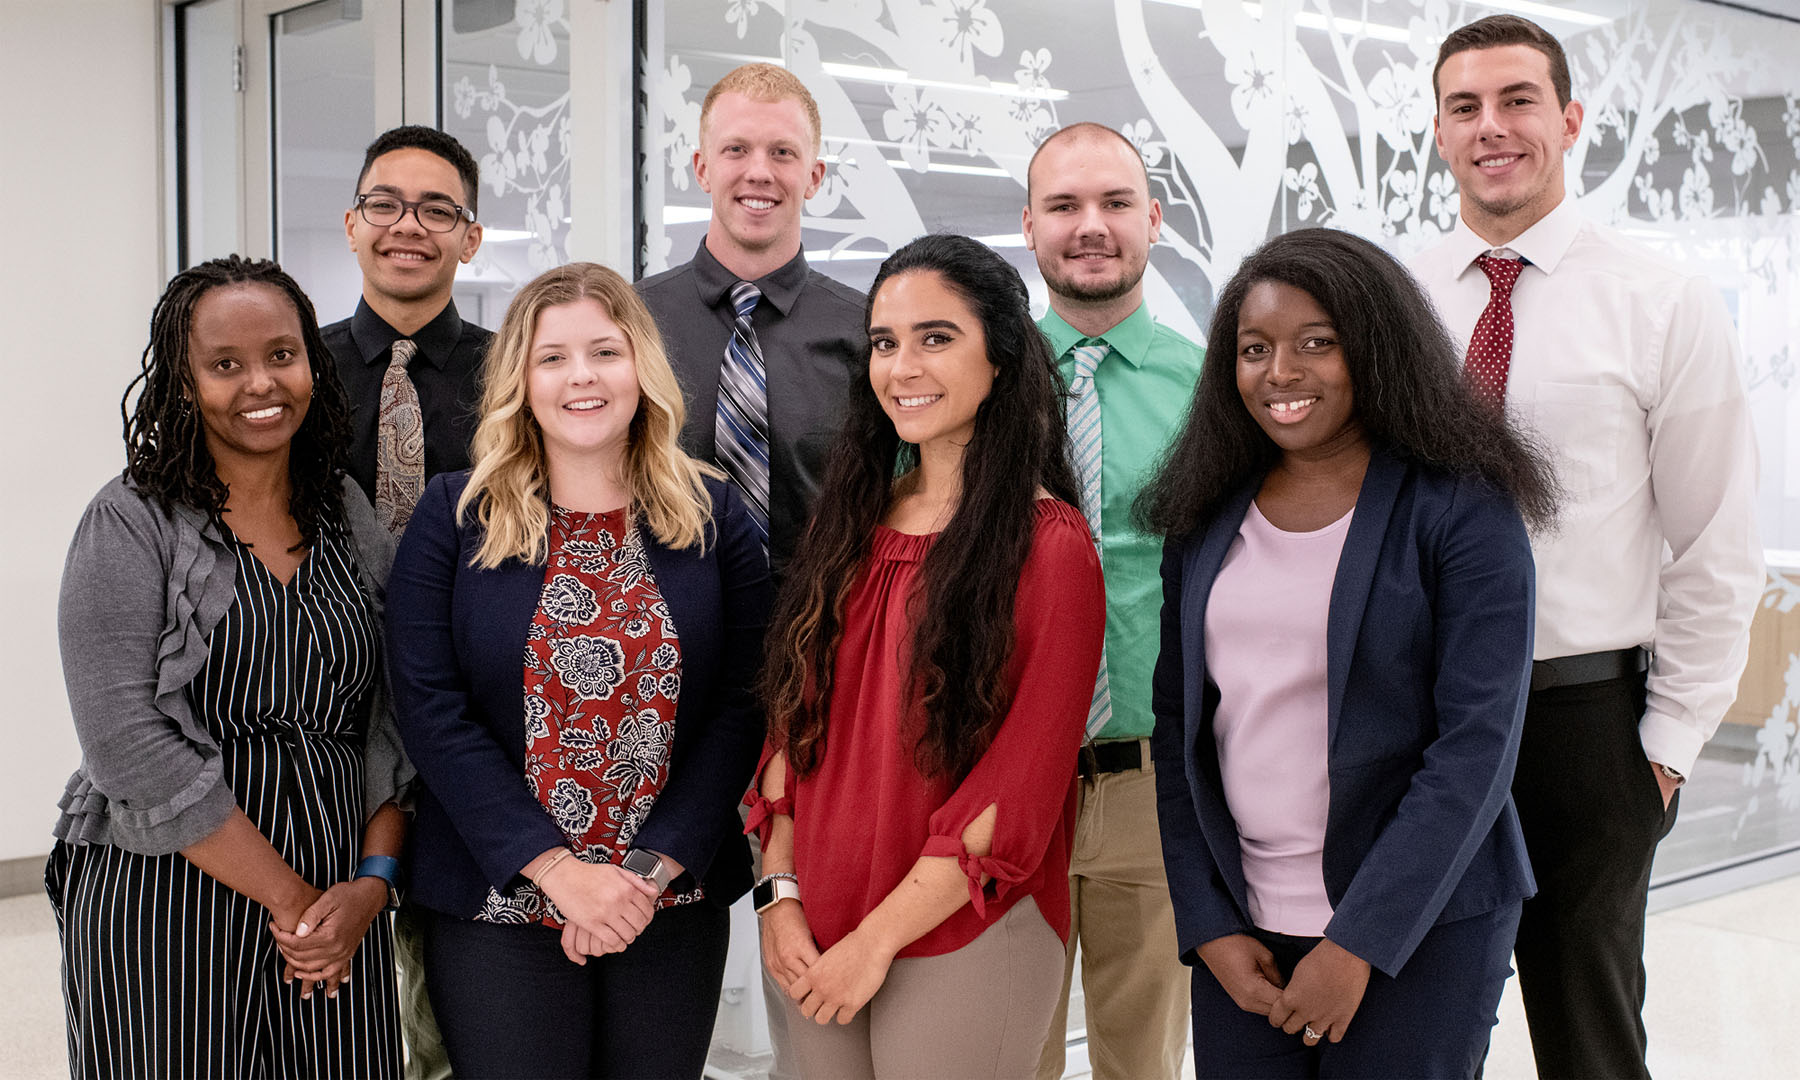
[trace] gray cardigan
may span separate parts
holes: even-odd
[[[63,670],[83,761],[66,786],[54,834],[69,843],[105,843],[148,855],[179,851],[221,827],[237,804],[222,775],[221,750],[190,708],[185,691],[208,657],[209,636],[234,601],[237,564],[222,536],[201,512],[179,504],[167,515],[120,477],[103,487],[86,509],[67,556],[60,589],[58,628]],[[414,774],[396,734],[384,665],[375,678],[365,751],[365,809],[369,814],[398,795]],[[394,544],[356,483],[345,480],[344,505],[354,557],[380,631]]]

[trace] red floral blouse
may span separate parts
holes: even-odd
[[[593,514],[552,506],[545,582],[527,639],[523,672],[526,737],[525,782],[566,836],[575,855],[592,863],[620,861],[667,780],[681,676],[679,641],[640,538],[625,509]],[[560,928],[564,922],[552,902],[529,881],[505,891],[492,889],[478,920],[518,923],[538,921]],[[686,893],[664,892],[658,907],[692,902],[703,895],[697,887]]]

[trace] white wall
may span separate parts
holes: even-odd
[[[0,0],[0,64],[15,92],[0,116],[0,237],[0,457],[0,743],[0,860],[48,852],[57,797],[80,756],[69,719],[55,636],[56,598],[62,559],[80,512],[93,492],[124,464],[118,402],[147,339],[148,318],[162,285],[158,41],[161,7],[155,0],[84,0],[80,3]]]

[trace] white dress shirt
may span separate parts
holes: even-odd
[[[1765,580],[1754,506],[1758,461],[1740,370],[1736,330],[1717,291],[1703,278],[1688,275],[1611,229],[1585,220],[1567,199],[1503,248],[1495,248],[1459,220],[1452,234],[1411,263],[1462,351],[1490,295],[1490,282],[1474,261],[1486,253],[1527,260],[1512,296],[1516,331],[1505,400],[1510,415],[1538,432],[1552,452],[1566,496],[1552,532],[1532,538],[1538,576],[1535,656],[1540,659],[1641,646],[1652,649],[1647,706],[1639,731],[1648,758],[1687,774],[1733,700],[1747,656],[1750,623]]]

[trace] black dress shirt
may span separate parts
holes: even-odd
[[[755,283],[763,295],[751,318],[765,362],[770,434],[770,551],[772,572],[778,580],[811,513],[831,445],[844,418],[850,379],[865,376],[867,344],[864,295],[808,268],[803,252]],[[715,424],[720,370],[734,321],[729,289],[740,280],[712,256],[703,240],[691,262],[638,282],[637,289],[654,316],[688,406],[681,444],[692,455],[715,463]]]
[[[418,348],[407,369],[419,397],[425,433],[425,478],[470,467],[469,444],[479,418],[481,361],[492,332],[461,320],[453,302],[410,338]],[[348,466],[350,475],[374,501],[377,427],[381,387],[394,342],[404,337],[369,307],[361,300],[352,317],[322,328],[323,340],[332,353],[350,403],[352,438]]]

